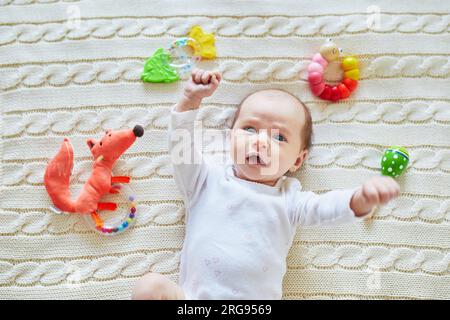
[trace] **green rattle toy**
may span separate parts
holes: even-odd
[[[409,155],[407,150],[403,147],[396,146],[392,146],[385,150],[381,162],[381,171],[382,175],[386,176],[390,176],[396,178],[400,176],[405,170],[409,162]]]

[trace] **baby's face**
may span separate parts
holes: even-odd
[[[284,92],[276,90],[264,90],[256,93],[248,97],[241,106],[240,111],[231,132],[231,156],[235,165],[236,175],[240,178],[270,185],[274,185],[278,179],[288,171],[294,172],[300,167],[307,154],[302,143],[302,136],[306,118],[303,106],[295,98]]]

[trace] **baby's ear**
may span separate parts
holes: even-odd
[[[289,170],[289,171],[293,173],[294,172],[298,170],[301,166],[306,158],[307,158],[308,154],[308,150],[307,149],[303,149],[299,154],[294,164]]]

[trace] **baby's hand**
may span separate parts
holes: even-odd
[[[217,88],[222,78],[220,72],[215,72],[207,71],[199,69],[194,69],[185,87],[183,97],[176,107],[176,110],[180,112],[192,110],[199,108],[200,105],[203,98],[211,96]]]
[[[374,177],[363,184],[362,188],[357,191],[353,196],[350,203],[350,208],[354,211],[356,216],[361,216],[366,214],[371,211],[373,207],[381,204],[385,204],[399,195],[400,191],[400,188],[397,182],[393,179],[389,177]]]
[[[221,80],[221,76],[220,72],[214,72],[198,69],[193,70],[190,78],[185,87],[184,92],[185,97],[189,99],[200,100],[204,98],[212,95],[219,85]]]

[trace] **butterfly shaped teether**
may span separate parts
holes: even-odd
[[[204,33],[200,26],[196,25],[197,26],[193,26],[189,33],[188,37],[196,41],[199,45],[191,47],[195,50],[200,52],[195,52],[195,55],[201,56],[202,58],[209,59],[213,59],[216,57],[215,36],[211,33]]]

